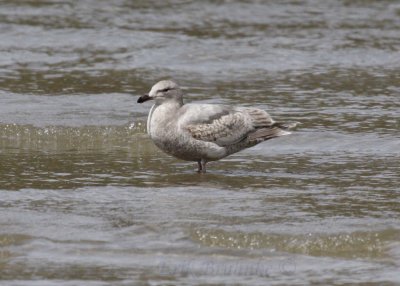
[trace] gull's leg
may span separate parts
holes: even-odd
[[[201,173],[202,171],[202,164],[200,159],[198,162],[197,160],[198,166],[198,171],[196,172]]]
[[[206,163],[208,162],[203,159],[202,159],[198,161],[197,160],[198,166],[198,171],[196,172],[201,173],[206,173]]]
[[[206,162],[203,158],[200,163],[201,163],[201,169],[202,173],[206,173],[206,166],[207,160]]]

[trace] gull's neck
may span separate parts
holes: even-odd
[[[151,134],[151,125],[152,121],[158,121],[161,123],[169,122],[171,117],[172,119],[183,105],[183,101],[170,100],[169,101],[165,101],[160,104],[156,102],[152,107],[149,113],[148,119],[147,122],[147,130],[148,134]]]

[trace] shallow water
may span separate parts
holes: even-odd
[[[267,285],[366,285],[400,285],[400,118],[400,4],[395,1],[142,1],[24,1],[0,1],[0,171],[0,285],[214,285],[218,284]],[[291,136],[269,141],[209,165],[209,174],[195,174],[196,164],[177,160],[159,151],[146,135],[145,126],[150,104],[137,105],[136,100],[158,80],[171,77],[183,86],[188,101],[257,106],[266,110],[277,120],[298,121],[302,123]]]

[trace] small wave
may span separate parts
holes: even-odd
[[[37,127],[30,125],[4,124],[0,124],[0,146],[2,150],[31,151],[58,152],[73,151],[79,151],[113,149],[117,147],[127,147],[141,136],[145,136],[145,123],[140,122],[133,123],[121,126],[87,126],[75,127],[57,126]]]
[[[274,251],[278,251],[316,256],[322,256],[352,258],[372,258],[385,256],[388,245],[388,243],[397,238],[400,232],[393,230],[389,230],[378,232],[359,232],[331,234],[308,234],[300,235],[270,234],[258,233],[230,232],[218,229],[193,229],[190,234],[192,240],[206,246],[240,249],[259,249],[266,248]]]

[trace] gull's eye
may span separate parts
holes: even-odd
[[[166,87],[166,88],[158,90],[158,92],[165,92],[169,91],[176,88],[171,87]]]

